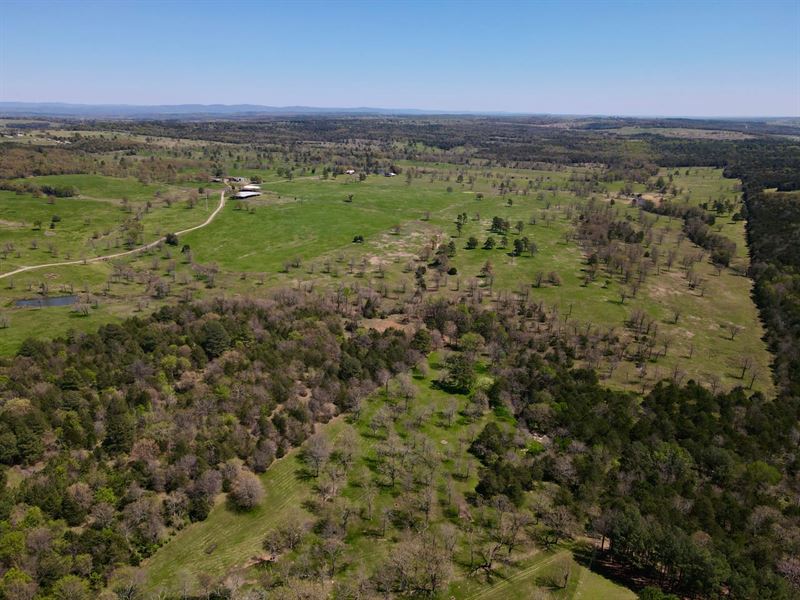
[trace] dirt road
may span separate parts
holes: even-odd
[[[6,273],[0,274],[0,280],[9,277],[25,272],[45,268],[72,265],[80,265],[110,260],[134,254],[154,247],[165,240],[165,236],[154,241],[139,247],[129,250],[112,254],[90,258],[34,265],[21,267]],[[225,203],[225,189],[220,193],[220,200],[218,205],[205,221],[201,224],[179,231],[174,233],[179,236],[200,229],[209,225],[224,207]]]

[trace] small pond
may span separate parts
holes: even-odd
[[[16,307],[31,308],[56,307],[61,306],[68,306],[76,303],[78,299],[78,295],[67,295],[63,296],[50,296],[16,300],[14,304]]]

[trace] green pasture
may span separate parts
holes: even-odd
[[[622,299],[621,292],[626,287],[617,276],[585,283],[585,256],[570,234],[574,228],[568,210],[582,200],[560,189],[498,196],[487,178],[478,176],[472,186],[439,180],[414,179],[409,186],[402,177],[371,177],[360,183],[346,176],[324,181],[317,177],[264,183],[265,196],[252,204],[254,211],[237,210],[231,204],[212,226],[186,237],[200,263],[215,262],[224,270],[265,273],[267,285],[291,285],[297,281],[313,281],[316,286],[361,285],[388,286],[390,298],[404,281],[406,290],[413,290],[415,259],[436,234],[444,244],[452,241],[458,250],[450,265],[457,268],[457,275],[441,276],[437,286],[430,270],[427,279],[429,293],[464,294],[473,285],[483,292],[486,305],[503,296],[525,293],[571,319],[602,328],[622,329],[631,313],[639,308],[656,321],[667,346],[667,354],[649,367],[644,379],[648,384],[679,371],[704,383],[711,374],[719,375],[723,387],[750,386],[750,379],[739,379],[738,361],[746,351],[759,369],[753,387],[770,392],[769,357],[762,339],[764,332],[750,297],[751,280],[739,274],[748,266],[743,224],[724,215],[717,219],[719,230],[739,245],[733,268],[719,273],[707,262],[694,266],[706,281],[704,291],[690,290],[679,261],[682,256],[700,251],[689,240],[680,240],[681,220],[647,215],[654,222],[654,246],[660,242],[662,256],[675,247],[679,256],[672,268],[652,273],[635,298]],[[722,178],[721,169],[679,169],[674,181],[694,203],[737,197],[736,182]],[[502,216],[512,224],[507,248],[482,249],[483,243],[490,234],[498,244],[502,237],[489,231],[492,216]],[[637,389],[642,383],[641,374],[624,364],[609,379],[613,385]],[[523,222],[522,234],[539,248],[535,255],[511,256],[517,220]],[[639,211],[622,198],[614,203],[619,219],[639,220]],[[552,185],[563,188],[569,182],[569,172],[538,171],[530,175],[553,178]],[[456,215],[466,212],[468,220],[459,236],[455,227]],[[255,291],[251,284],[233,281],[229,284],[242,293]],[[480,270],[489,261],[494,274],[492,286]],[[477,237],[480,246],[473,250],[464,249],[469,236]],[[738,325],[742,330],[732,341],[727,330],[729,324]],[[284,273],[285,265],[299,257],[301,266]],[[364,244],[352,244],[353,235],[364,235]],[[560,285],[548,282],[550,272],[556,272]],[[533,286],[538,273],[545,275],[540,287]],[[353,193],[353,202],[343,201]]]
[[[121,209],[122,198],[143,204],[145,200],[152,200],[157,187],[141,184],[135,180],[86,175],[65,175],[33,178],[37,183],[55,185],[75,185],[81,192],[80,196],[69,198],[38,198],[31,195],[0,190],[0,248],[8,249],[4,256],[0,256],[0,273],[10,271],[17,267],[94,257],[126,250],[119,227],[134,214]],[[207,202],[204,197],[190,210],[185,202],[176,201],[170,206],[156,201],[142,216],[141,242],[149,242],[167,233],[202,223],[219,202],[219,191],[211,191]]]
[[[120,200],[125,197],[130,201],[137,201],[142,202],[153,199],[154,195],[157,191],[166,191],[170,187],[162,184],[157,185],[140,183],[136,178],[117,178],[100,175],[80,174],[70,174],[66,175],[53,175],[33,177],[20,181],[30,182],[38,185],[73,186],[79,190],[81,196],[98,199],[113,200]]]
[[[574,229],[574,207],[583,200],[566,190],[576,174],[590,169],[538,170],[489,169],[436,163],[419,165],[429,171],[408,183],[404,174],[391,178],[372,175],[362,182],[352,175],[323,179],[319,174],[280,179],[274,170],[257,171],[242,169],[242,174],[262,174],[264,195],[246,203],[231,201],[212,224],[179,240],[191,246],[193,261],[218,268],[216,287],[207,289],[175,251],[170,251],[179,271],[168,302],[185,293],[187,280],[194,296],[221,294],[261,295],[269,288],[310,282],[318,289],[359,286],[386,287],[386,306],[414,290],[414,274],[421,252],[434,241],[455,243],[456,255],[449,261],[458,273],[435,278],[430,267],[426,276],[429,294],[465,295],[471,287],[481,291],[484,305],[523,293],[567,318],[598,328],[624,330],[626,319],[638,308],[655,320],[668,351],[643,374],[625,362],[611,373],[610,384],[635,390],[678,372],[701,381],[719,375],[723,388],[751,384],[750,378],[739,379],[741,357],[749,355],[759,371],[752,386],[770,393],[769,357],[762,339],[763,329],[750,296],[751,280],[737,273],[745,272],[748,260],[743,221],[732,221],[732,214],[718,216],[715,228],[738,244],[733,267],[718,273],[707,261],[694,267],[706,282],[704,291],[690,290],[680,263],[682,257],[700,250],[681,238],[681,220],[645,215],[654,222],[654,242],[664,257],[673,248],[679,255],[673,267],[652,273],[634,298],[620,296],[625,286],[619,277],[601,277],[587,284],[584,251],[570,234]],[[9,192],[0,192],[0,234],[15,246],[0,262],[3,272],[20,265],[51,262],[50,244],[55,245],[58,260],[110,253],[123,249],[114,228],[127,215],[113,202],[84,198],[56,199],[55,203]],[[680,192],[675,201],[699,204],[722,198],[738,201],[737,181],[723,179],[721,169],[694,168],[661,169],[665,180],[670,173]],[[169,207],[157,203],[143,219],[145,241],[204,221],[219,199],[213,191],[207,205],[203,199],[191,210],[181,201]],[[134,180],[112,181],[96,176],[60,176],[49,183],[73,184],[98,194],[104,190],[135,195],[153,192]],[[130,314],[145,299],[141,284],[111,283],[106,307],[119,315]],[[41,271],[18,275],[14,291],[0,285],[0,300],[25,297],[46,279]],[[641,214],[625,198],[615,198],[614,184],[604,184],[610,195],[594,194],[597,202],[613,202],[617,217],[637,222]],[[501,216],[512,224],[507,248],[482,249],[483,243],[490,234],[499,245],[501,236],[488,231],[493,216]],[[148,254],[125,259],[139,271],[164,276],[169,259]],[[535,255],[511,256],[517,221],[523,222],[523,234],[539,248]],[[29,225],[36,218],[47,224],[54,213],[61,217],[54,230],[33,231]],[[501,196],[497,185],[513,176],[518,190]],[[8,309],[14,329],[25,329],[29,320]],[[456,215],[464,213],[469,217],[459,236],[455,225]],[[75,267],[67,279],[78,286],[82,267]],[[478,239],[479,247],[471,251],[464,248],[470,235]],[[490,261],[494,278],[481,277],[481,268]],[[91,231],[112,230],[90,243]],[[729,324],[741,328],[735,339],[730,339]],[[65,266],[45,270],[59,277]],[[561,284],[548,282],[550,272],[556,273]],[[6,339],[23,339],[26,332],[18,331]],[[538,272],[545,277],[540,287],[534,287]],[[12,351],[15,341],[7,341],[0,348]],[[364,236],[363,244],[352,243],[355,235]],[[97,291],[105,283],[99,278],[93,287]],[[600,374],[607,375],[608,367],[601,363]],[[31,248],[32,238],[38,238],[38,249]],[[455,181],[458,173],[464,173],[463,183]]]

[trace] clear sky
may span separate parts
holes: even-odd
[[[336,2],[86,1],[0,0],[0,100],[127,104],[244,103],[278,106],[373,107],[576,114],[728,116],[800,116],[800,0],[764,1],[679,1],[447,2],[425,1]]]

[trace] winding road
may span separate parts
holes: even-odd
[[[21,273],[38,269],[71,265],[79,265],[105,261],[130,255],[152,248],[163,242],[167,236],[163,236],[151,242],[133,249],[112,254],[83,259],[42,264],[20,267],[12,271],[0,274],[0,280]],[[179,231],[174,233],[178,236],[192,232],[205,227],[210,224],[224,207],[226,198],[225,195],[226,190],[223,190],[220,195],[219,204],[204,222],[198,225]]]

